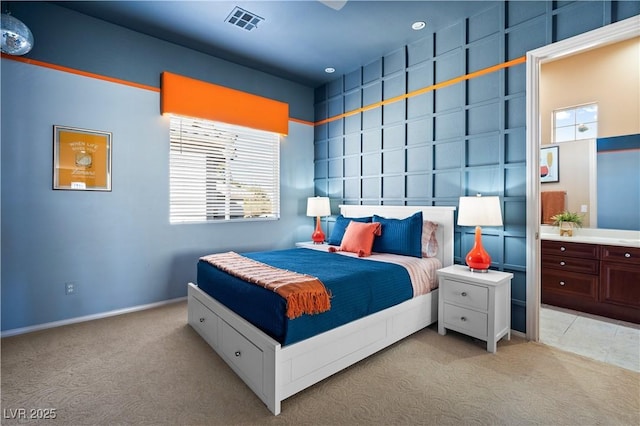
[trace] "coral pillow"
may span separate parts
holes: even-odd
[[[359,257],[363,257],[370,256],[375,236],[380,235],[381,227],[381,223],[364,223],[351,221],[346,228],[339,250],[342,251],[357,253]]]
[[[339,215],[336,219],[330,236],[327,242],[330,245],[340,246],[343,237],[347,226],[352,221],[367,223],[372,222],[372,217],[350,218]]]

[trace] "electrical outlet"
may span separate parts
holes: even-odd
[[[76,293],[77,288],[77,284],[74,282],[66,282],[65,285],[65,294],[67,295],[71,295]]]
[[[588,206],[586,204],[582,204],[584,205],[581,205],[581,211],[582,213],[586,213],[588,210]]]

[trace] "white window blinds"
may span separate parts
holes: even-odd
[[[264,218],[279,219],[280,197],[279,172],[279,134],[204,120],[173,115],[170,120],[170,222],[175,223]]]

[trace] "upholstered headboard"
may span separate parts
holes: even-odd
[[[454,232],[454,215],[455,207],[441,206],[395,206],[373,205],[340,205],[340,213],[346,217],[360,217],[371,216],[374,214],[388,218],[395,218],[402,219],[410,216],[418,211],[422,211],[423,216],[423,220],[429,220],[439,225],[436,233],[439,246],[437,257],[441,260],[443,266],[448,266],[453,264],[454,254],[454,243],[453,238]]]

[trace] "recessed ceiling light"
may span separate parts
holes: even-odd
[[[411,26],[412,29],[418,31],[416,30],[421,30],[425,28],[426,27],[426,23],[423,21],[415,21]]]
[[[325,67],[325,72],[328,73],[333,73],[335,72],[335,68],[331,67],[327,67],[326,69]]]

